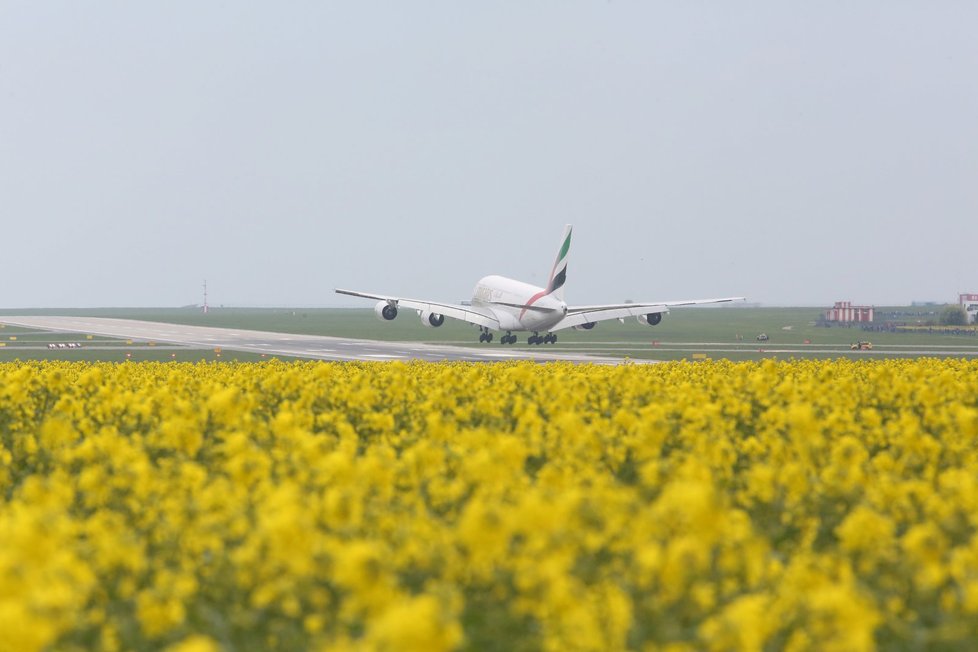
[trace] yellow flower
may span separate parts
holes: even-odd
[[[178,643],[167,647],[165,652],[219,652],[220,646],[211,638],[204,635],[191,635]]]
[[[523,646],[529,649],[760,650],[860,650],[930,644],[963,649],[978,646],[978,406],[978,362],[965,360],[668,363],[614,368],[584,365],[379,363],[147,364],[0,363],[0,649],[217,649],[247,641],[267,649],[444,649]]]
[[[437,652],[455,649],[463,640],[462,629],[453,616],[445,611],[434,596],[423,595],[397,602],[381,613],[367,631],[366,639],[373,649],[403,652]]]

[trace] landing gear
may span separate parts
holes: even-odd
[[[513,335],[510,331],[507,331],[507,334],[502,336],[500,339],[500,343],[504,345],[511,344],[515,344],[517,341],[517,336]]]
[[[491,343],[493,340],[493,335],[488,328],[483,328],[480,334],[479,339],[480,343]]]
[[[553,333],[549,333],[541,337],[536,331],[534,334],[528,338],[528,343],[532,345],[547,344],[554,344],[557,340],[557,335]]]

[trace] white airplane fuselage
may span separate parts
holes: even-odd
[[[513,331],[547,331],[563,319],[567,312],[567,306],[565,302],[547,294],[545,289],[527,283],[496,275],[490,275],[479,280],[473,292],[472,305],[487,309],[496,317],[502,330]]]

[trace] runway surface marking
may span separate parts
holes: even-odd
[[[181,325],[147,321],[107,318],[51,316],[0,316],[0,323],[48,331],[80,333],[143,341],[164,342],[195,348],[211,349],[216,347],[231,350],[338,361],[389,359],[480,361],[516,360],[585,362],[603,364],[621,364],[627,362],[622,358],[556,351],[512,349],[504,352],[487,348],[483,349],[431,344],[351,339],[325,336],[287,334],[261,331],[243,331],[239,329]],[[650,361],[629,359],[629,363],[645,363]]]

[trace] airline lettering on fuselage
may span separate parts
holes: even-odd
[[[473,298],[474,300],[481,301],[487,303],[491,302],[493,300],[492,293],[491,289],[483,285],[479,285],[476,289]]]
[[[545,291],[541,288],[508,278],[497,276],[489,276],[479,281],[473,292],[472,304],[485,306],[491,311],[503,330],[545,330],[557,323],[563,318],[566,308],[564,304],[544,295]],[[531,310],[527,303],[533,303]]]

